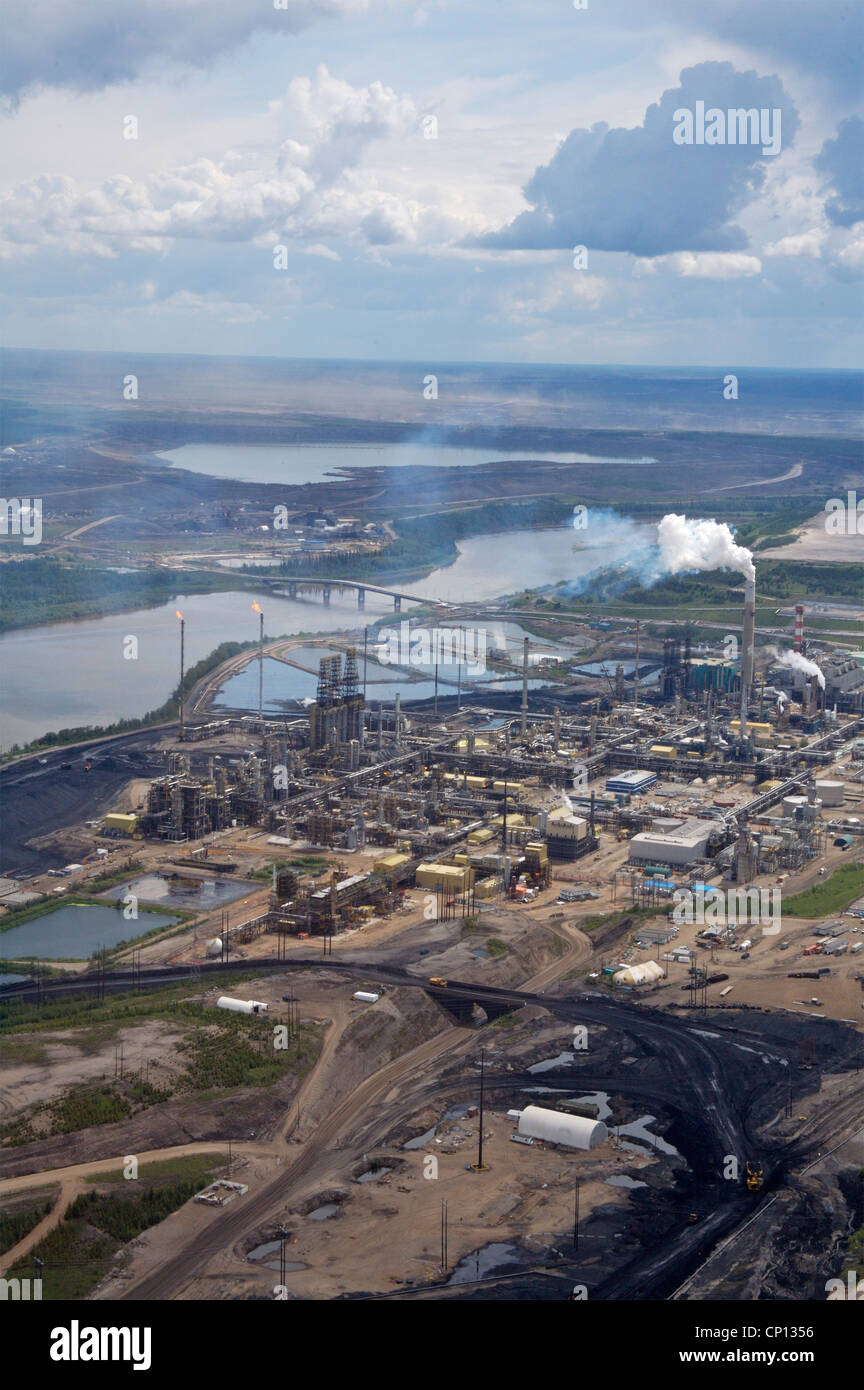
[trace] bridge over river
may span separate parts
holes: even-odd
[[[281,575],[277,578],[261,579],[262,585],[268,587],[275,596],[295,600],[301,592],[310,591],[321,593],[324,605],[330,605],[332,591],[356,590],[358,609],[364,610],[367,592],[393,598],[394,612],[401,612],[402,603],[432,604],[444,610],[455,611],[456,605],[443,600],[410,593],[396,589],[348,579],[329,579],[300,576],[294,577]]]

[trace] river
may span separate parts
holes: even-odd
[[[179,683],[179,626],[174,612],[179,607],[186,620],[186,659],[187,669],[225,641],[255,639],[258,619],[250,609],[254,598],[264,608],[266,636],[351,631],[393,615],[392,601],[367,592],[366,608],[360,615],[353,594],[334,591],[329,608],[318,599],[282,600],[264,592],[235,592],[182,596],[155,607],[102,617],[15,630],[0,635],[0,713],[2,720],[2,747],[29,742],[44,733],[66,727],[109,724],[120,718],[139,716],[161,705]],[[604,535],[602,546],[591,548],[587,532],[577,534],[567,526],[480,536],[459,542],[459,556],[452,564],[399,586],[417,596],[462,602],[485,602],[501,595],[575,578],[623,558],[632,541],[625,542],[617,552]],[[129,636],[137,638],[137,658],[125,658]]]

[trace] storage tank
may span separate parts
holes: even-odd
[[[373,1004],[377,1002],[379,998],[379,994],[373,992],[357,991],[352,996],[353,1000],[366,1003]]]
[[[817,779],[814,784],[817,797],[821,799],[823,807],[835,807],[843,805],[845,794],[845,783],[839,780]]]
[[[205,947],[205,953],[206,957],[211,958],[221,956],[223,949],[223,943],[221,937],[214,937],[207,941]]]
[[[230,1011],[241,1013],[249,1015],[254,1014],[266,1013],[268,1008],[266,1003],[258,1001],[236,999],[224,996],[217,999],[217,1007]]]
[[[582,1116],[564,1113],[535,1105],[530,1105],[521,1111],[518,1121],[518,1132],[520,1136],[529,1137],[584,1150],[593,1149],[607,1141],[608,1131],[605,1123]]]

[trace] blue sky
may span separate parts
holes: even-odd
[[[9,346],[332,357],[829,367],[858,366],[864,269],[864,123],[860,117],[861,7],[850,0],[589,0],[585,11],[564,0],[284,0],[110,0],[37,0],[25,9],[3,0],[8,39],[0,73],[5,98],[0,243],[4,266],[5,341]],[[750,145],[677,145],[672,136],[674,111],[705,107],[780,110],[783,139],[776,156]],[[576,244],[587,246],[587,265],[573,267]]]

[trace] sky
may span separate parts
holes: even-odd
[[[485,361],[837,368],[861,366],[860,321],[864,280],[864,125],[861,90],[863,6],[856,0],[407,0],[34,0],[0,0],[5,39],[0,65],[0,247],[4,344],[11,347],[428,361]],[[764,112],[759,138],[749,125],[733,145],[727,111]],[[697,143],[699,109],[709,112],[705,143]]]

